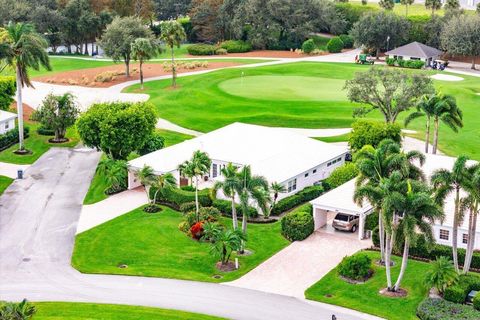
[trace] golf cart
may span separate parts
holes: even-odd
[[[448,66],[449,62],[447,61],[436,59],[438,60],[433,60],[430,65],[430,66],[432,69],[436,69],[442,71]]]
[[[367,54],[361,54],[355,57],[355,63],[358,64],[368,64],[373,65],[374,63],[374,58]]]

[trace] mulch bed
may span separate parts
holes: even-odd
[[[229,262],[226,264],[222,264],[221,262],[217,262],[216,264],[216,268],[221,271],[224,272],[231,272],[236,270],[235,265],[233,262]]]
[[[126,75],[117,75],[112,81],[106,82],[95,82],[95,77],[101,73],[110,72],[120,73],[125,71],[125,65],[120,63],[116,65],[78,70],[74,70],[48,75],[41,76],[33,78],[34,81],[44,82],[63,85],[77,85],[87,87],[105,88],[128,81],[139,80],[139,64],[130,64],[130,77],[126,77]],[[170,75],[171,71],[165,71],[162,63],[147,63],[143,65],[144,78],[157,77],[157,76]],[[239,63],[231,62],[208,62],[208,67],[200,67],[193,69],[180,68],[177,70],[178,74],[189,72],[204,70],[209,70],[233,66],[239,65]]]
[[[401,288],[397,291],[390,291],[386,288],[383,289],[378,292],[382,295],[389,297],[395,297],[393,298],[403,297],[407,296],[408,292],[404,289]]]

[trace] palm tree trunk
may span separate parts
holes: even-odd
[[[391,272],[391,265],[390,267],[391,259],[391,238],[389,234],[387,233],[385,241],[385,266],[387,282],[387,289],[390,291],[392,287]]]
[[[427,116],[426,124],[426,128],[425,147],[425,153],[428,153],[429,149],[430,133],[430,116]]]
[[[238,228],[238,220],[236,210],[235,201],[235,197],[233,194],[232,199],[232,214],[233,230],[237,230]]]
[[[17,64],[16,78],[17,92],[17,107],[18,119],[19,141],[19,150],[22,151],[25,149],[24,144],[24,136],[23,115],[23,111],[22,90],[22,83],[20,77],[21,73],[20,68]]]
[[[379,222],[378,220],[379,226],[379,231],[380,249],[381,257],[380,259],[380,263],[383,264],[385,263],[385,232],[383,224],[383,220],[381,214],[381,212],[379,212]]]
[[[456,189],[455,203],[454,216],[453,220],[452,241],[452,250],[453,260],[454,266],[456,271],[459,272],[458,252],[457,248],[458,244],[458,227],[459,221],[458,217],[459,213],[459,198],[460,200],[459,192],[459,188]]]
[[[141,90],[144,90],[143,71],[143,61],[141,58],[139,62],[140,76]]]
[[[176,76],[177,78],[176,67],[174,57],[174,48],[172,45],[171,50],[172,68],[172,87],[176,87]]]
[[[476,210],[470,210],[469,229],[467,248],[466,253],[463,271],[464,274],[468,273],[471,265],[471,261],[475,244],[476,227],[477,221],[477,215],[475,211]]]
[[[199,219],[199,209],[198,192],[198,176],[195,176],[195,203],[196,207],[197,223]]]
[[[409,251],[409,240],[405,238],[404,249],[402,258],[402,262],[399,275],[396,282],[394,287],[394,291],[398,291],[400,289],[400,285],[405,273],[405,271],[407,267]]]
[[[437,150],[438,141],[439,129],[439,121],[438,117],[435,117],[434,122],[434,132],[433,149],[433,154],[436,154]]]

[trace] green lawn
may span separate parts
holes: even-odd
[[[205,320],[222,319],[220,318],[206,315],[175,310],[124,305],[104,304],[81,303],[59,302],[38,302],[33,303],[37,309],[37,312],[33,318],[35,320],[58,320],[62,319],[77,320],[116,320],[120,319],[125,320],[145,320],[156,319],[183,320],[192,319]]]
[[[0,195],[3,194],[3,193],[14,180],[15,179],[8,178],[10,177],[2,176],[0,174]]]
[[[349,102],[342,88],[345,80],[352,78],[355,72],[365,71],[370,67],[352,64],[298,62],[289,64],[252,68],[242,68],[217,71],[201,75],[178,78],[179,88],[175,90],[170,90],[170,80],[154,81],[145,84],[145,90],[151,97],[150,101],[156,105],[159,116],[182,126],[204,132],[208,132],[236,121],[263,125],[308,128],[340,128],[349,127],[353,121],[352,112],[357,105]],[[454,95],[464,113],[465,126],[457,135],[442,124],[440,132],[440,149],[450,155],[466,154],[480,161],[480,149],[477,144],[480,139],[480,120],[478,108],[480,101],[480,78],[463,76],[466,80],[457,82],[435,81],[436,86],[444,93]],[[416,119],[408,129],[424,131],[424,119]],[[370,113],[369,118],[382,119],[379,113]],[[138,88],[138,84],[125,90],[133,93]],[[403,113],[398,120],[402,124],[404,117],[409,113]],[[411,71],[433,73],[433,71]]]
[[[340,142],[348,142],[350,134],[349,133],[341,135],[328,137],[316,137],[315,139],[325,142],[331,143]]]
[[[50,143],[47,141],[53,137],[51,136],[47,136],[39,135],[36,130],[40,124],[37,123],[29,122],[24,125],[30,127],[30,135],[25,141],[25,147],[33,153],[26,155],[18,155],[12,152],[18,149],[18,144],[14,145],[7,149],[0,152],[0,162],[5,162],[19,164],[32,164],[42,155],[52,147],[74,147],[79,141],[75,128],[69,128],[67,131],[67,137],[71,140],[65,143]]]
[[[85,205],[92,204],[103,200],[107,198],[107,196],[104,191],[109,187],[105,180],[104,176],[97,172],[96,172],[93,178],[88,191],[85,197],[84,202]],[[157,129],[157,132],[161,133],[165,140],[165,147],[167,147],[184,141],[192,138],[192,136],[188,135],[167,130],[163,130]]]
[[[420,15],[431,15],[431,11],[430,9],[426,9],[424,4],[414,4],[408,6],[408,14],[409,16]],[[393,12],[397,13],[397,14],[405,16],[406,15],[406,11],[405,6],[399,3],[396,3]],[[369,2],[366,6],[373,8],[380,9],[379,3],[375,2]],[[360,1],[354,0],[350,2],[352,5],[359,6],[363,6]],[[444,11],[445,10],[441,9],[440,10],[436,10],[435,13],[439,15],[444,15]]]
[[[384,267],[374,266],[375,274],[364,284],[350,284],[338,277],[336,269],[332,270],[318,282],[304,292],[307,299],[318,301],[341,306],[379,316],[391,320],[411,320],[418,319],[415,314],[417,306],[427,295],[427,290],[422,284],[425,273],[429,268],[429,264],[413,260],[409,260],[408,265],[403,282],[401,286],[408,291],[408,296],[403,298],[392,298],[383,296],[377,292],[386,287],[386,280]],[[401,259],[398,257],[394,257],[395,265],[392,269],[392,276],[395,280],[399,272]],[[366,252],[374,260],[379,258],[379,253],[375,252]]]
[[[210,248],[209,244],[195,241],[188,237],[177,228],[182,219],[182,214],[167,208],[156,214],[147,214],[140,208],[131,212],[77,235],[72,260],[72,265],[81,272],[88,273],[120,274],[169,278],[215,282],[230,281],[240,277],[290,243],[280,235],[280,223],[266,224],[249,224],[247,248],[253,251],[252,255],[239,257],[240,267],[237,271],[226,273],[219,272],[215,266],[216,259],[209,252]],[[230,227],[231,219],[222,218],[222,222],[225,226]],[[222,279],[213,279],[216,274],[222,275]],[[119,264],[127,264],[128,268],[119,268]]]

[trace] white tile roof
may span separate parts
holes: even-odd
[[[159,150],[128,162],[131,168],[140,169],[145,165],[149,165],[158,173],[170,172],[176,170],[178,165],[191,158],[194,151],[199,150],[207,153],[211,159],[221,161],[230,162],[240,165],[251,165],[253,173],[264,176],[271,182],[275,181],[281,183],[295,176],[346,153],[348,148],[333,145],[309,138],[284,128],[276,128],[240,123],[233,123],[224,127],[164,149]]]
[[[1,110],[0,111],[0,122],[7,121],[13,119],[17,117],[17,114]]]

